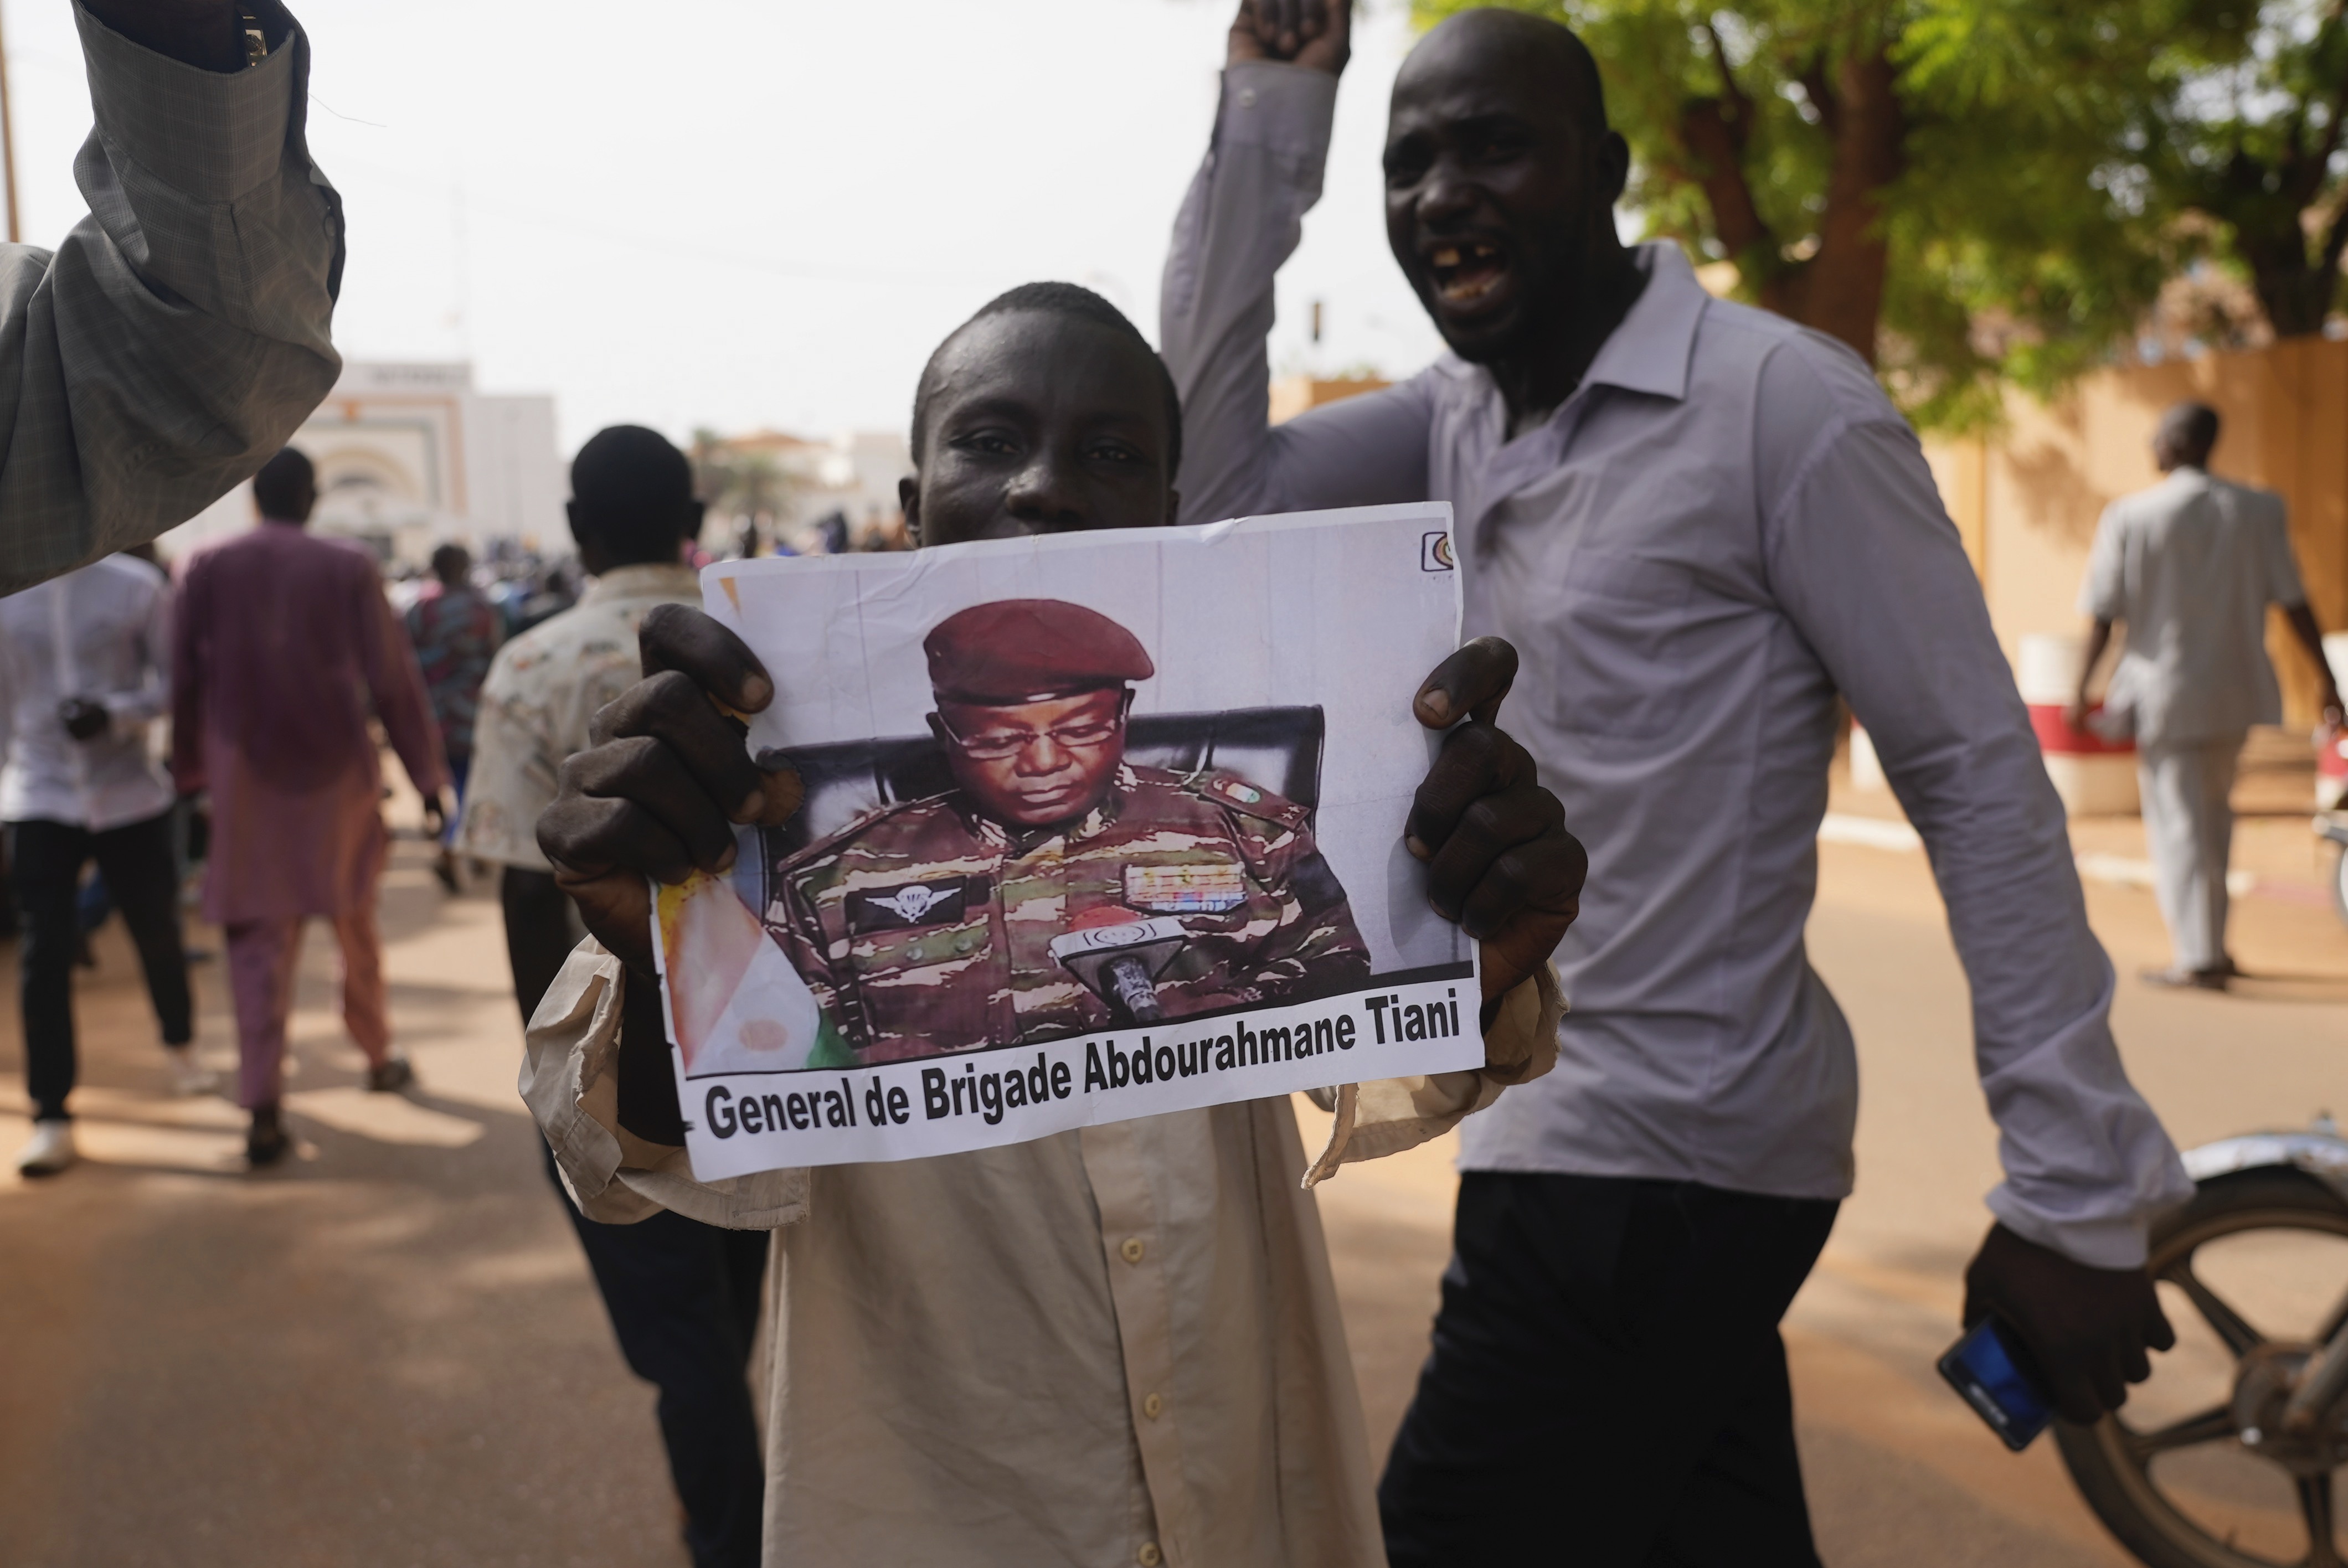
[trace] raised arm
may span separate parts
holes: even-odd
[[[278,449],[330,388],[341,366],[328,333],[344,251],[339,199],[310,161],[303,135],[309,45],[274,0],[253,5],[263,39],[247,42],[234,6],[218,0],[95,0],[77,7],[97,124],[76,160],[77,179],[92,210],[55,251],[0,244],[0,593],[10,592],[154,536],[214,501]]]
[[[1276,427],[1268,425],[1269,363],[1265,342],[1273,323],[1275,274],[1298,244],[1303,215],[1320,198],[1339,72],[1346,56],[1349,17],[1342,3],[1324,11],[1322,0],[1249,0],[1235,21],[1213,140],[1177,218],[1161,292],[1161,352],[1177,382],[1184,414],[1181,522],[1195,524],[1239,515],[1426,498],[1427,403],[1419,382],[1348,399]]]

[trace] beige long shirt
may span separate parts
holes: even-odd
[[[910,1162],[782,1171],[707,1184],[693,1182],[682,1150],[644,1143],[617,1125],[613,1072],[624,970],[591,941],[577,949],[533,1018],[520,1083],[582,1211],[600,1221],[640,1220],[660,1206],[735,1228],[778,1227],[772,1267],[767,1562],[964,1568],[1355,1568],[1384,1563],[1363,1420],[1302,1142],[1286,1100],[1257,1101],[1084,1129],[1009,1147]],[[1488,1037],[1487,1070],[1361,1085],[1339,1092],[1334,1134],[1310,1175],[1425,1142],[1551,1063],[1561,999],[1548,971],[1508,996]]]

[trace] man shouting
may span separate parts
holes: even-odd
[[[1455,505],[1468,635],[1499,634],[1523,651],[1515,722],[1591,852],[1588,901],[1557,956],[1574,1009],[1560,1025],[1559,1069],[1465,1123],[1456,1243],[1430,1358],[1380,1488],[1394,1563],[1814,1562],[1777,1325],[1850,1189],[1858,1074],[1848,1025],[1803,952],[1839,694],[1864,722],[1931,857],[1973,989],[1976,1053],[2007,1176],[1988,1200],[1997,1221],[1968,1276],[1967,1319],[1995,1311],[2021,1336],[2073,1420],[2114,1409],[2170,1335],[2144,1270],[2147,1216],[2190,1192],[2170,1143],[2123,1072],[2108,1026],[2113,969],[2089,930],[2059,802],[1918,443],[1857,355],[1785,320],[1705,295],[1676,245],[1622,246],[1613,222],[1629,150],[1607,124],[1596,62],[1564,26],[1511,11],[1468,11],[1431,31],[1396,77],[1384,159],[1390,246],[1451,352],[1409,382],[1268,428],[1266,350],[1276,274],[1319,191],[1348,18],[1316,0],[1251,0],[1235,26],[1212,149],[1180,212],[1163,290],[1162,348],[1184,400],[1183,519],[1436,497]]]

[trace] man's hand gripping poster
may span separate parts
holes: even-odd
[[[1457,644],[1460,598],[1445,504],[1243,519],[1204,527],[1045,536],[898,554],[729,562],[704,573],[705,608],[745,639],[777,679],[777,699],[747,729],[759,764],[796,769],[805,800],[783,826],[742,828],[730,872],[657,890],[654,937],[693,1169],[705,1180],[780,1167],[921,1157],[1023,1141],[1085,1125],[1360,1081],[1482,1065],[1475,944],[1429,907],[1424,867],[1402,843],[1410,801],[1441,741],[1409,709],[1419,682]]]

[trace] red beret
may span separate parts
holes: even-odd
[[[933,628],[923,642],[934,693],[943,700],[983,705],[1014,705],[1150,678],[1155,667],[1140,642],[1126,629],[1101,614],[1076,604],[1052,600],[1010,600],[980,604],[955,613]]]

